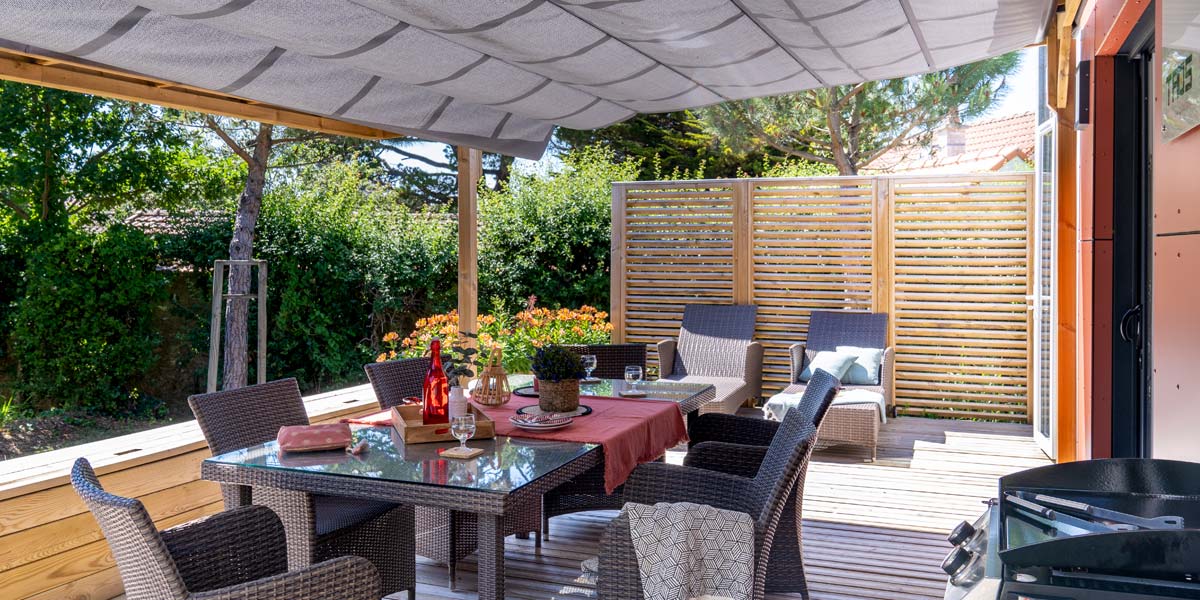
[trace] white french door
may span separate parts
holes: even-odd
[[[1055,119],[1051,118],[1038,127],[1035,160],[1036,177],[1034,239],[1033,287],[1030,305],[1033,315],[1033,353],[1030,380],[1032,384],[1032,416],[1035,439],[1041,449],[1052,459],[1057,458],[1057,343],[1057,307],[1056,297],[1057,263],[1055,253],[1057,236],[1056,151]]]

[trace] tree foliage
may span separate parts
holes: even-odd
[[[639,160],[631,158],[619,160],[611,149],[590,147],[565,155],[562,169],[546,173],[516,173],[496,191],[484,190],[479,198],[480,298],[486,301],[498,298],[508,306],[521,306],[529,295],[537,295],[540,304],[552,307],[604,306],[608,305],[612,182],[637,179],[641,166]]]
[[[199,137],[164,118],[165,111],[156,107],[11,82],[0,82],[0,204],[19,219],[63,223],[70,215],[108,208],[125,203],[162,206],[200,197],[211,198],[227,193],[231,181],[227,169],[230,165],[206,152]]]
[[[782,155],[771,147],[734,147],[724,142],[707,129],[704,122],[695,111],[680,111],[671,113],[639,115],[620,123],[596,130],[577,130],[557,128],[553,141],[553,150],[568,153],[598,144],[610,150],[617,160],[634,159],[654,168],[644,169],[639,176],[644,179],[675,178],[681,175],[696,178],[723,178],[743,175],[758,176]]]
[[[913,144],[927,145],[935,128],[947,122],[960,123],[982,114],[1001,98],[1007,89],[1005,77],[1016,70],[1020,60],[1018,53],[1011,54],[932,73],[899,79],[877,81],[725,103],[704,109],[702,113],[707,129],[731,146],[744,152],[760,151],[768,148],[789,157],[834,166],[841,175],[855,175],[892,148]]]

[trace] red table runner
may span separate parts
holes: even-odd
[[[580,402],[592,408],[592,414],[576,418],[569,427],[551,431],[530,431],[517,428],[508,420],[520,408],[537,403],[514,400],[500,407],[475,405],[495,421],[496,434],[535,439],[601,444],[604,455],[606,492],[610,493],[624,482],[638,464],[655,460],[671,448],[688,440],[685,422],[677,404],[671,401],[621,399],[584,396]]]

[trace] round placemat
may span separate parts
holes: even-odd
[[[528,385],[513,389],[512,394],[520,397],[537,398],[539,397],[538,393],[534,389],[532,385]]]
[[[555,414],[574,417],[584,416],[592,413],[592,408],[586,405],[581,405],[575,411],[569,412],[556,412]],[[515,413],[523,415],[534,415],[545,414],[537,404],[526,406],[518,409]]]

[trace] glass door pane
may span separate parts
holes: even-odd
[[[1032,387],[1034,437],[1042,449],[1051,459],[1056,458],[1057,394],[1055,281],[1056,277],[1055,245],[1057,228],[1055,123],[1053,119],[1039,126],[1036,156],[1036,221],[1034,225],[1034,287],[1030,303],[1033,314],[1033,371],[1030,375]]]

